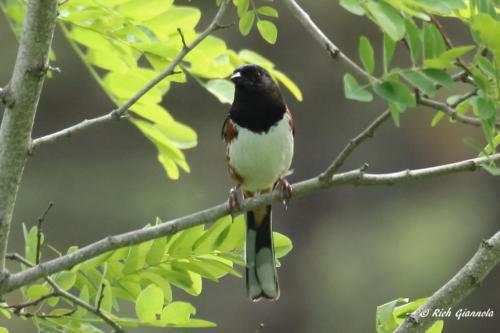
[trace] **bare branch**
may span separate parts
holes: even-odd
[[[293,0],[283,0],[284,4],[287,6],[290,11],[303,26],[306,30],[310,32],[313,37],[317,40],[333,59],[339,60],[345,63],[361,75],[371,80],[379,81],[378,79],[373,77],[342,52],[317,26],[311,19],[307,13]]]
[[[5,263],[5,258],[11,221],[16,198],[24,167],[28,157],[26,153],[30,145],[32,128],[37,107],[44,80],[44,76],[37,75],[34,73],[41,70],[47,62],[49,50],[51,45],[57,16],[57,0],[30,0],[27,5],[24,23],[12,77],[8,86],[10,102],[6,105],[0,130],[0,262],[0,282],[6,276]]]
[[[42,223],[43,223],[46,216],[55,203],[52,202],[51,201],[46,209],[38,219],[37,224],[37,234],[36,255],[36,264],[39,264],[41,254],[41,250],[42,230]]]
[[[452,119],[466,124],[477,126],[481,127],[481,121],[479,118],[463,115],[455,111],[452,107],[445,103],[422,97],[420,97],[418,101],[419,104],[433,108],[433,109],[442,111]],[[496,127],[500,129],[500,123],[496,121]]]
[[[408,317],[394,332],[397,333],[411,333],[424,332],[433,322],[442,318],[433,315],[434,310],[439,309],[447,309],[456,305],[471,292],[479,286],[485,277],[500,261],[500,230],[489,239],[482,242],[479,249],[464,267],[450,280],[438,290],[423,304]]]
[[[212,222],[231,213],[229,205],[225,203],[145,229],[140,229],[117,235],[107,237],[96,242],[83,247],[76,251],[40,264],[25,271],[9,275],[0,285],[0,296],[6,293],[33,282],[40,278],[48,276],[57,272],[69,269],[75,265],[112,250],[141,243],[180,231],[198,225]],[[371,174],[365,173],[363,168],[337,174],[330,179],[322,181],[316,177],[294,184],[292,193],[293,197],[300,197],[332,187],[346,184],[371,186],[390,185],[452,174],[467,171],[473,171],[483,164],[500,160],[500,153],[482,157],[421,169],[409,170],[383,174]],[[240,213],[259,208],[274,203],[283,201],[284,197],[282,191],[277,190],[267,194],[243,200],[236,212]]]
[[[355,137],[349,141],[349,142],[339,154],[325,172],[322,173],[318,178],[323,181],[330,179],[335,173],[341,167],[345,161],[358,146],[364,141],[369,138],[373,137],[375,131],[385,120],[389,118],[390,113],[387,109],[371,123],[368,127]]]
[[[108,122],[112,120],[119,120],[125,117],[128,110],[144,95],[164,79],[169,76],[180,73],[175,69],[189,52],[199,44],[207,37],[215,31],[228,27],[221,24],[222,17],[228,8],[229,0],[223,0],[215,17],[206,29],[191,43],[187,46],[181,31],[179,30],[184,46],[181,50],[164,71],[150,81],[125,103],[109,113],[98,117],[86,120],[74,125],[51,134],[33,140],[30,151],[32,151],[42,144],[52,142],[64,137],[68,137],[76,133],[94,126]]]

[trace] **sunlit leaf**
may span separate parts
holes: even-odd
[[[278,32],[276,27],[274,23],[270,21],[266,20],[259,20],[257,23],[257,28],[264,40],[271,44],[275,44],[277,39]]]
[[[162,313],[164,302],[164,297],[162,289],[158,287],[154,284],[151,284],[143,290],[138,297],[135,304],[135,311],[138,319],[143,322],[148,323],[155,322],[157,315]]]

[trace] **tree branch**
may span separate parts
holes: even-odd
[[[373,137],[375,131],[384,121],[390,117],[390,113],[387,109],[379,116],[364,130],[354,138],[350,140],[348,144],[344,148],[335,159],[332,164],[328,167],[326,171],[322,173],[319,177],[320,180],[326,180],[330,179],[335,173],[343,164],[345,161],[358,146],[364,141],[369,138]]]
[[[445,103],[422,97],[419,97],[418,102],[422,105],[427,106],[434,109],[439,110],[443,112],[452,119],[466,124],[477,126],[481,127],[481,121],[479,118],[467,116],[456,112],[452,107]],[[500,123],[496,121],[495,126],[500,129]]]
[[[45,73],[48,63],[48,55],[53,36],[57,14],[57,0],[30,0],[27,5],[24,24],[12,77],[8,88],[10,101],[6,106],[0,129],[0,265],[0,282],[6,277],[5,258],[11,221],[17,193],[27,159],[26,152],[30,144],[32,127],[40,95],[43,85]]]
[[[489,239],[482,242],[479,249],[464,267],[449,281],[432,295],[429,299],[410,315],[407,318],[394,332],[397,333],[413,333],[424,332],[432,323],[441,318],[433,315],[434,310],[441,309],[447,309],[456,305],[471,292],[479,286],[485,277],[500,261],[500,230]]]
[[[175,69],[189,52],[191,51],[207,37],[215,31],[229,27],[221,24],[222,17],[228,8],[229,0],[223,0],[217,13],[209,25],[193,42],[188,45],[185,44],[184,36],[179,32],[184,46],[181,50],[164,71],[150,81],[125,103],[107,114],[91,119],[87,119],[69,127],[33,140],[30,151],[32,151],[43,144],[52,142],[64,137],[68,137],[83,130],[114,120],[119,120],[125,117],[128,110],[144,95],[164,79],[169,76],[177,73]]]
[[[283,0],[284,4],[287,6],[290,11],[296,18],[304,27],[321,45],[328,53],[333,59],[339,60],[345,63],[361,75],[368,78],[373,80],[378,81],[378,79],[373,77],[342,52],[318,27],[306,12],[293,0]]]
[[[54,293],[50,296],[59,296],[67,300],[74,305],[79,306],[83,308],[92,313],[103,320],[107,324],[112,327],[115,333],[125,333],[122,327],[101,310],[99,307],[95,307],[76,296],[70,293],[59,287],[55,281],[49,276],[45,276],[44,278],[51,286],[54,290]],[[16,253],[12,253],[7,256],[8,259],[17,261],[29,267],[35,266],[29,261],[27,259]],[[50,298],[48,297],[41,297],[44,298]]]
[[[297,4],[295,0],[285,0],[283,1],[290,11],[296,18],[306,29],[323,47],[333,58],[342,60],[357,72],[371,81],[379,82],[380,80],[372,76],[361,68],[352,60],[338,49],[315,24],[304,10]],[[459,114],[455,112],[455,110],[446,104],[417,96],[417,103],[423,105],[442,111],[453,119],[469,125],[481,126],[481,122],[480,119]],[[468,82],[468,77],[466,70],[454,78],[464,80],[464,82]],[[500,123],[497,123],[497,128],[500,128]]]
[[[11,291],[57,272],[69,269],[78,264],[109,251],[124,247],[133,245],[174,233],[198,225],[212,222],[232,212],[227,202],[210,208],[145,229],[140,229],[117,235],[107,237],[84,247],[74,252],[40,264],[24,271],[10,275],[0,285],[0,296]],[[332,187],[346,184],[371,186],[382,185],[389,185],[447,175],[465,171],[474,171],[482,164],[500,160],[500,153],[484,157],[480,157],[463,161],[421,169],[409,170],[383,174],[371,174],[365,173],[363,168],[337,174],[330,179],[320,180],[316,177],[294,184],[292,193],[292,197],[300,197]],[[277,190],[267,194],[243,200],[234,212],[240,213],[259,208],[274,203],[283,201],[284,197],[282,191]]]

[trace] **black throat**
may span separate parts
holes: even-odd
[[[240,126],[257,133],[266,133],[275,124],[282,119],[287,110],[286,105],[278,89],[272,92],[241,89],[237,87],[233,104],[229,112],[231,120]]]

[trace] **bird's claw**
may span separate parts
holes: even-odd
[[[237,188],[231,188],[229,192],[228,204],[230,213],[232,217],[236,216],[240,206],[239,198]]]
[[[288,203],[292,197],[292,187],[288,181],[284,178],[280,178],[276,183],[275,188],[276,188],[282,193],[283,199],[283,204],[285,207],[286,210],[288,206]]]

